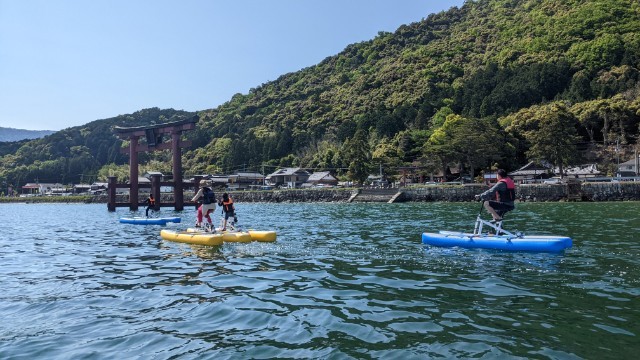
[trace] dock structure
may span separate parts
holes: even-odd
[[[198,186],[200,178],[196,178],[194,182],[184,182],[182,176],[181,149],[191,145],[190,141],[180,140],[183,132],[194,129],[199,117],[195,116],[189,119],[150,126],[130,127],[115,127],[114,131],[119,138],[130,141],[129,148],[121,149],[124,153],[128,152],[130,157],[130,175],[128,184],[118,184],[115,177],[108,177],[108,211],[115,211],[117,207],[128,207],[132,210],[137,210],[139,206],[139,189],[150,185],[139,185],[138,153],[152,151],[170,149],[172,153],[173,177],[172,181],[162,182],[159,175],[153,175],[151,179],[150,190],[156,200],[156,208],[167,206],[172,206],[178,211],[183,210],[185,205],[183,193],[184,189],[193,187],[195,190]],[[160,186],[173,186],[173,203],[162,203],[160,196]],[[116,203],[116,193],[118,188],[129,189],[129,203]],[[141,138],[147,140],[143,143],[139,143]],[[166,137],[170,137],[170,141],[165,141]]]

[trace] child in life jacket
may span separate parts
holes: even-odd
[[[149,210],[153,210],[155,211],[156,202],[152,194],[150,194],[148,198],[145,200],[145,204],[147,205],[145,213],[146,217],[149,217]]]
[[[222,207],[222,210],[224,215],[224,219],[222,229],[223,231],[226,230],[228,220],[231,216],[234,222],[238,221],[235,216],[235,209],[232,198],[226,193],[224,193],[222,199],[217,204]]]

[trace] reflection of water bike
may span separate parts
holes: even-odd
[[[501,211],[496,211],[503,220],[497,221],[488,221],[481,218],[482,207],[482,204],[476,220],[473,233],[469,233],[446,231],[440,231],[437,233],[422,233],[422,243],[435,246],[448,247],[478,248],[517,251],[550,252],[560,252],[572,246],[572,239],[564,236],[544,235],[525,235],[521,232],[517,232],[513,233],[503,228],[504,214],[507,212]]]

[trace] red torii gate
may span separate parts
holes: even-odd
[[[184,198],[183,191],[186,185],[190,188],[193,184],[184,184],[182,177],[181,148],[191,146],[191,141],[181,141],[182,132],[195,129],[195,125],[198,120],[197,115],[190,119],[151,126],[131,127],[127,128],[119,127],[113,128],[117,136],[122,139],[128,139],[130,143],[128,151],[130,155],[130,184],[116,184],[116,177],[108,177],[108,211],[115,211],[116,207],[130,206],[130,210],[137,210],[139,205],[138,200],[139,192],[138,173],[138,152],[172,149],[173,158],[173,182],[167,183],[174,188],[174,203],[164,204],[160,203],[160,176],[153,176],[151,186],[151,192],[156,200],[156,207],[165,206],[174,206],[175,210],[180,211],[184,209]],[[116,203],[116,188],[126,188],[130,189],[129,203]],[[163,135],[171,135],[171,142],[163,142]],[[147,144],[139,144],[139,139],[144,136]],[[121,149],[126,153],[126,149]]]

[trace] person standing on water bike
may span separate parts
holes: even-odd
[[[149,210],[153,210],[155,211],[156,202],[152,194],[150,194],[148,198],[145,200],[145,204],[147,205],[146,209],[145,214],[148,219],[149,216]]]
[[[222,207],[222,210],[224,214],[224,220],[223,224],[222,231],[226,230],[227,223],[229,218],[232,217],[233,219],[233,224],[238,221],[235,215],[235,207],[232,198],[226,193],[224,193],[221,200],[217,204]]]
[[[478,200],[480,199],[485,201],[484,204],[485,209],[492,215],[493,221],[497,222],[502,221],[501,215],[515,208],[514,202],[515,198],[515,185],[511,178],[507,177],[507,172],[503,169],[499,169],[497,172],[497,183],[487,191],[475,196]]]
[[[204,181],[201,185],[200,189],[192,199],[191,201],[195,202],[201,198],[202,198],[202,205],[200,205],[197,211],[196,220],[196,227],[202,227],[203,216],[206,218],[210,227],[213,228],[212,220],[209,213],[215,211],[216,205],[216,201],[214,191],[209,187],[213,184],[209,181]]]

